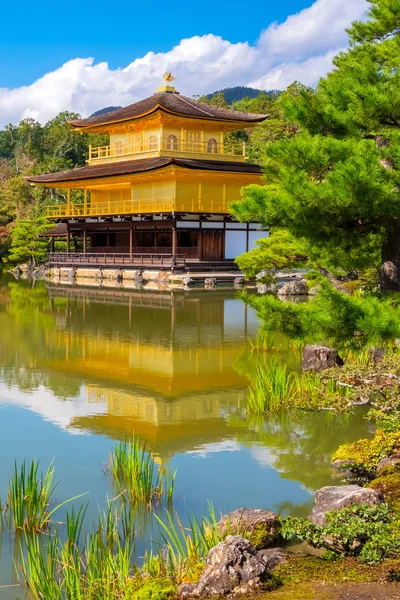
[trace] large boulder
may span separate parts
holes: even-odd
[[[343,365],[343,361],[339,356],[337,351],[333,348],[316,345],[306,345],[303,351],[302,364],[303,371],[313,370],[316,371],[320,371],[334,367]]]
[[[317,491],[315,498],[315,505],[309,519],[316,524],[324,526],[326,513],[332,510],[338,510],[344,508],[353,504],[373,506],[383,503],[384,499],[382,493],[377,490],[361,487],[357,485],[347,485],[343,486],[331,486],[325,487]]]
[[[211,549],[206,559],[205,567],[197,583],[193,584],[184,583],[178,587],[178,595],[183,598],[210,598],[233,593],[246,594],[262,586],[262,584],[270,578],[270,572],[279,564],[285,560],[286,556],[284,551],[276,548],[268,550],[257,551],[247,540],[239,536],[228,536],[225,541]]]
[[[277,292],[278,296],[290,296],[297,295],[304,296],[308,295],[308,288],[306,280],[303,279],[298,281],[291,281],[283,285]]]
[[[250,509],[240,508],[222,517],[217,526],[223,535],[227,534],[245,536],[257,549],[266,548],[277,540],[279,527],[277,515],[270,511],[261,509]]]

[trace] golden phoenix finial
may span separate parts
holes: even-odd
[[[164,74],[164,79],[166,83],[169,83],[175,80],[175,78],[171,73],[166,71]]]

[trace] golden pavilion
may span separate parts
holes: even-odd
[[[66,190],[66,203],[48,207],[47,217],[55,222],[55,228],[49,232],[51,238],[63,237],[67,241],[66,252],[50,252],[51,264],[98,266],[119,265],[180,269],[185,267],[190,270],[232,266],[236,256],[252,248],[256,240],[266,235],[257,223],[237,223],[229,213],[229,203],[239,199],[242,186],[261,183],[261,168],[247,162],[245,144],[226,144],[226,133],[251,127],[265,120],[269,115],[250,114],[214,106],[183,96],[171,85],[173,77],[166,72],[165,85],[149,98],[110,112],[70,123],[77,132],[109,134],[109,145],[89,148],[88,165],[68,171],[28,177],[31,184]],[[83,202],[79,204],[71,201],[71,190],[82,190]]]

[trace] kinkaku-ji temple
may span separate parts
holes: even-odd
[[[240,199],[240,191],[243,186],[262,183],[260,166],[247,162],[245,144],[226,144],[226,133],[250,128],[266,119],[268,115],[250,114],[210,105],[181,95],[171,84],[173,78],[168,72],[165,76],[166,83],[152,96],[127,107],[69,123],[77,132],[109,134],[109,146],[89,147],[89,157],[86,166],[65,171],[26,178],[32,184],[65,190],[66,203],[48,206],[47,215],[56,225],[47,235],[52,238],[52,251],[49,256],[49,264],[70,266],[79,265],[113,265],[142,266],[168,269],[205,270],[232,268],[238,255],[254,247],[256,240],[269,234],[256,223],[238,223],[229,213],[230,202]],[[83,202],[79,204],[71,201],[71,190],[83,190]],[[55,239],[66,240],[66,252],[54,252]]]

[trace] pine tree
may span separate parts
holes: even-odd
[[[9,261],[20,263],[28,260],[33,266],[44,259],[49,245],[48,239],[39,236],[52,227],[48,220],[43,217],[30,220],[17,220],[11,232],[11,245],[9,257]]]
[[[367,22],[355,22],[349,31],[350,48],[335,58],[333,71],[319,84],[315,94],[303,89],[295,99],[289,96],[283,107],[287,119],[299,126],[299,135],[267,145],[266,185],[246,188],[243,201],[233,206],[234,214],[242,220],[253,219],[269,225],[287,228],[293,236],[307,240],[312,254],[330,257],[330,263],[347,268],[381,264],[379,277],[381,289],[400,289],[400,0],[368,0],[370,5]]]

